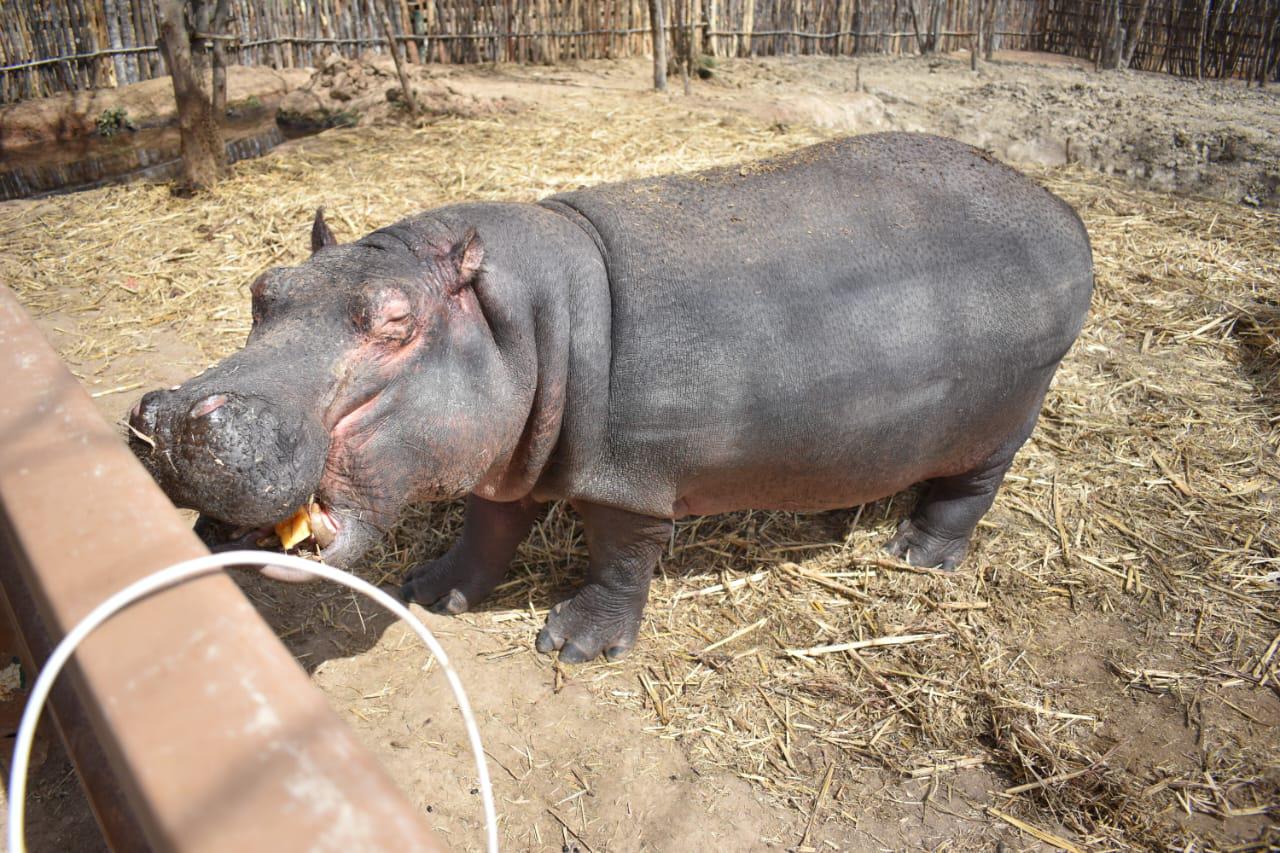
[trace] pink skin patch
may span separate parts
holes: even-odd
[[[364,399],[342,414],[335,413],[333,406],[325,421],[338,416],[327,425],[330,436],[330,451],[317,493],[331,497],[350,488],[345,478],[334,473],[346,469],[345,461],[358,452],[372,437],[372,431],[366,431],[365,424],[376,407],[381,394],[392,378],[400,373],[424,341],[404,299],[393,294],[393,298],[380,300],[366,321],[370,323],[370,334],[378,335],[355,348],[346,356],[349,364],[376,363],[381,387],[373,395]],[[310,513],[314,540],[324,549],[337,540],[343,532],[343,524],[331,508],[317,500]]]

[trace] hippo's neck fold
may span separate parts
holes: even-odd
[[[432,220],[454,232],[474,227],[485,244],[484,274],[475,283],[475,295],[496,348],[495,357],[502,363],[502,385],[485,404],[485,417],[501,422],[491,434],[502,436],[497,445],[483,449],[490,462],[471,490],[475,494],[491,501],[514,501],[543,491],[540,486],[559,464],[555,453],[562,436],[571,395],[571,360],[585,347],[592,352],[608,340],[588,333],[584,341],[576,342],[575,317],[588,294],[607,293],[607,280],[598,250],[581,228],[559,214],[534,205],[502,204],[465,204],[431,212]]]

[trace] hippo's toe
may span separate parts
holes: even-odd
[[[895,535],[885,546],[885,551],[893,556],[904,560],[914,566],[954,571],[966,556],[969,545],[969,538],[949,538],[930,533],[920,528],[909,517],[901,522]]]
[[[455,615],[466,612],[489,594],[492,590],[492,586],[485,577],[462,569],[450,553],[438,559],[422,563],[411,569],[400,591],[401,598],[407,602],[416,602],[436,613]]]
[[[548,654],[558,649],[560,662],[579,663],[590,661],[603,654],[611,661],[621,658],[634,646],[639,632],[642,611],[619,601],[622,606],[610,606],[605,595],[600,594],[601,588],[589,584],[571,598],[554,606],[549,613],[547,622],[538,635],[536,647],[539,652]]]

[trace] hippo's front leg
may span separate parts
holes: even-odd
[[[542,654],[560,650],[560,661],[573,663],[590,661],[602,653],[611,661],[623,656],[635,644],[655,564],[671,533],[672,520],[647,516],[596,504],[575,503],[575,508],[582,517],[589,553],[589,562],[586,583],[569,599],[551,608],[546,626],[540,632],[535,645]]]
[[[528,498],[513,502],[494,502],[472,495],[467,500],[462,536],[446,554],[437,559],[420,564],[411,569],[401,589],[401,597],[406,601],[415,601],[439,613],[458,614],[466,611],[488,596],[503,578],[518,547],[528,534],[543,504]]]

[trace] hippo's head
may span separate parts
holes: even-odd
[[[313,535],[328,562],[345,565],[360,556],[407,498],[445,499],[470,492],[511,443],[511,424],[493,414],[492,404],[500,395],[502,365],[473,287],[481,272],[484,249],[474,229],[455,234],[439,223],[391,226],[354,243],[338,245],[318,210],[312,230],[312,257],[300,266],[268,270],[252,284],[252,326],[245,348],[179,386],[146,394],[133,408],[129,424],[134,451],[174,503],[204,515],[203,530],[237,531],[242,540],[261,537],[271,527],[308,508]]]

